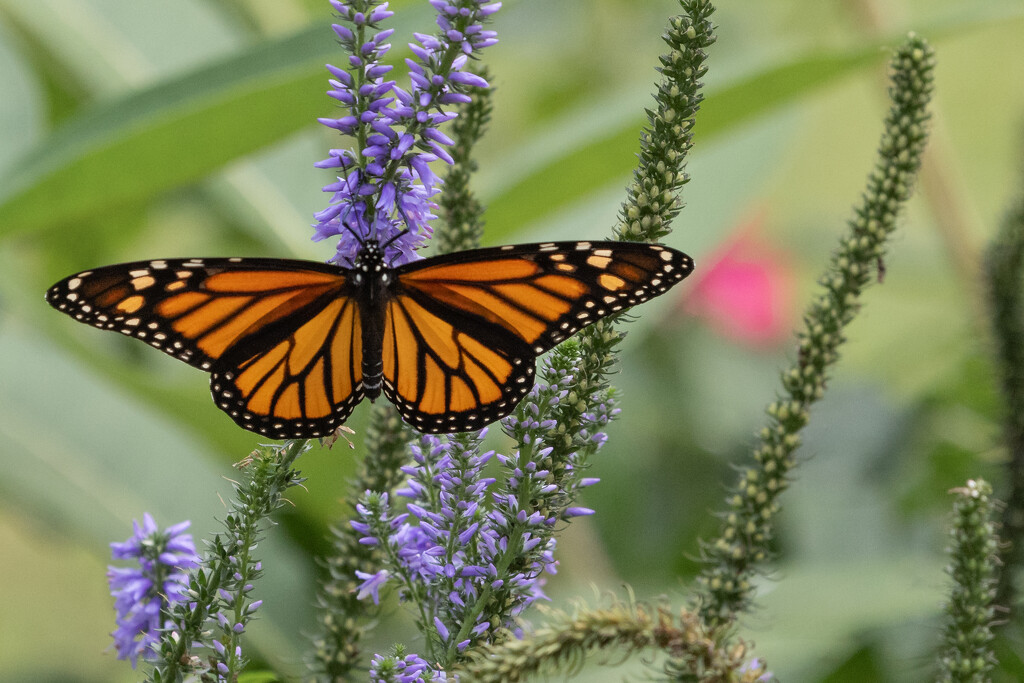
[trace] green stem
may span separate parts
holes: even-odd
[[[992,601],[995,595],[996,577],[998,562],[996,556],[999,543],[992,518],[994,503],[991,487],[983,480],[971,480],[963,487],[953,491],[957,496],[954,508],[954,523],[951,531],[950,562],[947,572],[953,581],[946,610],[945,645],[939,659],[941,670],[939,680],[945,683],[980,683],[991,680],[990,673],[996,662],[992,647],[995,612]]]
[[[1004,431],[1010,458],[1005,467],[1010,486],[1002,516],[1002,533],[1007,545],[1001,556],[1005,568],[1000,574],[997,603],[1011,610],[1015,608],[1017,590],[1014,581],[1016,571],[1024,562],[1024,290],[1024,195],[1006,217],[998,234],[986,252],[985,267],[990,311],[998,355],[999,371],[1005,403]]]

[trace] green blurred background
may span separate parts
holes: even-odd
[[[633,586],[639,597],[684,600],[700,538],[712,536],[723,489],[750,448],[794,345],[789,335],[863,185],[886,113],[885,60],[908,29],[930,38],[938,54],[932,140],[919,188],[894,239],[883,286],[871,288],[824,401],[815,408],[793,488],[784,495],[776,567],[743,631],[782,680],[918,680],[930,675],[946,578],[942,572],[950,488],[975,475],[1002,483],[999,407],[977,257],[1020,188],[1024,113],[1024,2],[1004,0],[750,0],[722,4],[684,197],[687,205],[666,242],[695,256],[697,273],[670,294],[644,306],[628,337],[617,385],[623,390],[622,413],[592,471],[604,481],[583,500],[599,514],[571,525],[560,540],[560,571],[547,586],[556,606]],[[313,119],[334,114],[323,63],[345,60],[333,39],[327,0],[0,0],[0,572],[0,678],[7,680],[133,680],[139,676],[107,650],[114,612],[104,578],[109,542],[129,536],[131,520],[149,510],[162,526],[191,518],[197,538],[217,530],[232,468],[258,441],[213,407],[203,375],[136,342],[77,325],[42,302],[46,287],[61,276],[95,265],[156,257],[256,255],[326,259],[333,249],[310,242],[312,214],[325,205],[331,174],[311,166],[340,141]],[[492,131],[479,145],[478,192],[489,206],[486,244],[608,236],[631,171],[667,17],[679,10],[675,0],[508,0],[494,23],[502,42],[486,53],[497,86]],[[286,675],[295,675],[312,621],[315,563],[357,457],[366,406],[352,417],[357,449],[313,450],[299,462],[309,481],[265,541],[261,618],[251,629],[251,653]],[[433,14],[424,0],[393,0],[395,59],[414,30],[431,31]],[[403,607],[391,606],[367,647],[382,652],[399,639],[417,647]],[[735,297],[716,298],[730,282],[746,282],[738,301],[759,303],[766,318],[754,334]],[[651,673],[640,661],[622,669],[586,669],[585,681]]]

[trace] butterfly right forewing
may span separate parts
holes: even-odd
[[[423,432],[450,432],[476,429],[509,413],[533,386],[535,358],[586,325],[667,291],[692,271],[692,260],[682,252],[659,245],[617,242],[561,242],[517,245],[460,252],[399,267],[387,306],[384,342],[384,393],[397,405],[404,418]]]

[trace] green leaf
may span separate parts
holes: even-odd
[[[316,117],[332,114],[323,92],[327,83],[323,63],[341,58],[329,31],[320,24],[286,38],[262,43],[228,59],[118,99],[96,105],[50,135],[0,182],[0,234],[67,224],[130,202],[139,202],[176,186],[202,178],[230,161],[313,124]],[[395,19],[396,30],[424,24],[425,10],[413,8]]]
[[[487,199],[488,230],[500,234],[536,220],[579,201],[596,188],[627,178],[633,169],[635,155],[639,150],[639,132],[647,121],[631,114],[601,135],[591,137],[545,165],[530,169],[530,173],[504,187],[496,196]],[[803,55],[789,62],[752,73],[725,87],[709,87],[697,119],[695,135],[698,144],[704,148],[709,141],[804,97],[866,67],[883,63],[890,55],[888,47],[901,41],[895,38],[862,45],[850,50]],[[992,22],[979,22],[971,28],[977,29]],[[566,119],[565,124],[569,127],[576,124]]]
[[[563,155],[549,158],[516,178],[503,168],[504,185],[494,197],[485,198],[487,206],[487,229],[490,234],[504,234],[517,226],[530,223],[581,201],[596,188],[628,178],[633,169],[635,155],[640,151],[639,134],[646,121],[631,112],[608,127],[603,135],[592,135],[566,150]],[[903,42],[903,36],[892,36],[848,49],[804,54],[779,65],[771,65],[723,87],[709,86],[694,128],[696,144],[702,148],[711,140],[771,113],[865,68],[880,65],[889,57],[893,46]],[[1021,19],[1022,10],[1010,6],[947,17],[926,33],[933,41],[945,36],[955,37]],[[579,112],[571,112],[553,125],[563,127],[567,136],[580,127]]]
[[[39,85],[35,82],[29,66],[14,49],[16,43],[4,27],[0,24],[0,92],[4,93],[0,101],[0,130],[5,131],[0,137],[0,168],[6,168],[11,161],[23,155],[28,147],[42,135],[40,118],[43,110]]]
[[[199,70],[90,109],[42,141],[13,172],[0,179],[0,234],[67,224],[122,204],[142,201],[168,189],[202,178],[230,161],[310,125],[317,115],[331,114],[322,94],[326,80],[321,64],[339,58],[337,47],[321,25],[286,38],[259,44],[238,55]],[[607,133],[574,148],[504,188],[489,203],[489,224],[498,234],[576,202],[594,188],[629,175],[642,120],[625,113],[617,125],[610,126]],[[696,132],[702,141],[722,133],[887,57],[885,47],[899,41],[886,40],[852,50],[809,55],[764,70],[723,89],[710,91]],[[428,23],[428,7],[416,5],[396,16],[395,27],[401,34]],[[943,32],[960,34],[1008,20],[1006,15],[943,26]]]

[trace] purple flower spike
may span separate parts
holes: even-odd
[[[155,646],[160,642],[160,629],[165,628],[165,615],[169,605],[184,600],[188,581],[187,571],[198,566],[199,560],[190,534],[184,533],[191,523],[181,522],[161,532],[150,514],[144,513],[142,525],[133,521],[133,535],[124,542],[110,543],[113,559],[138,561],[138,567],[125,568],[110,566],[107,573],[109,586],[115,600],[116,622],[117,627],[112,634],[119,659],[129,659],[134,669],[139,658],[150,659],[155,657]]]
[[[481,23],[500,7],[500,3],[465,0],[458,2],[433,2],[440,30],[436,35],[414,34],[418,43],[410,46],[416,59],[406,59],[410,88],[404,89],[388,78],[393,66],[381,62],[391,45],[385,42],[394,31],[378,25],[393,15],[386,2],[330,0],[341,21],[331,28],[347,54],[348,68],[327,67],[331,74],[329,96],[342,105],[342,116],[320,119],[321,124],[367,143],[361,150],[332,150],[329,158],[316,164],[319,168],[346,168],[348,174],[323,189],[331,194],[331,207],[315,214],[314,241],[338,236],[336,252],[330,261],[351,268],[368,240],[386,246],[384,257],[390,267],[420,258],[416,252],[430,235],[439,181],[428,164],[439,159],[449,164],[454,163],[446,147],[454,143],[436,127],[456,115],[437,108],[471,101],[465,90],[489,87],[483,78],[462,70],[476,52],[494,42],[494,32],[484,30]]]

